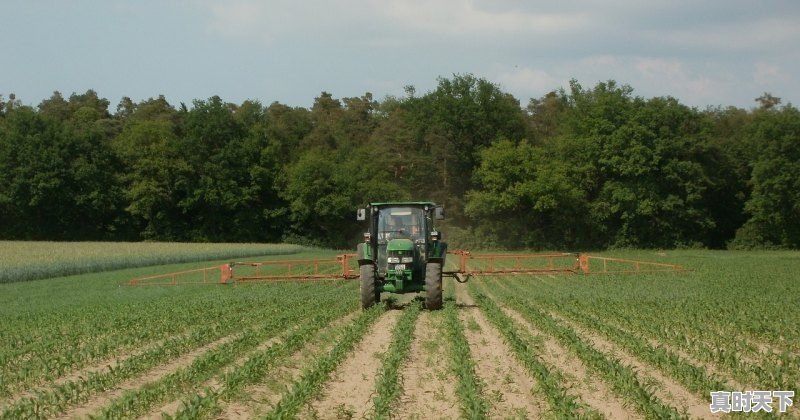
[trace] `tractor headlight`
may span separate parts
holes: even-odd
[[[400,258],[398,257],[388,257],[387,260],[387,262],[393,264],[400,263]]]
[[[402,263],[412,263],[413,261],[413,257],[402,257],[401,260]]]

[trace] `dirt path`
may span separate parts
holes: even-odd
[[[503,311],[516,322],[525,328],[535,337],[539,339],[542,347],[542,360],[546,366],[559,372],[563,375],[565,383],[562,384],[568,393],[608,418],[615,419],[638,419],[642,417],[620,397],[613,392],[603,380],[589,370],[582,361],[575,356],[567,349],[560,345],[553,337],[546,335],[516,312],[504,306]]]
[[[333,374],[330,380],[325,387],[320,398],[312,404],[312,410],[319,414],[320,418],[369,418],[369,414],[373,407],[372,400],[374,393],[376,377],[380,368],[381,357],[389,348],[393,328],[402,313],[402,310],[391,310],[383,314],[352,353]]]
[[[13,397],[5,402],[9,406],[17,403],[22,399],[35,397],[38,393],[45,392],[65,383],[73,381],[78,381],[89,376],[91,374],[105,373],[116,368],[130,358],[138,356],[159,346],[166,342],[166,338],[152,342],[147,343],[137,348],[117,349],[114,355],[99,361],[95,361],[85,366],[78,368],[55,379],[47,383],[43,380],[27,390],[15,393]],[[175,336],[185,335],[187,334],[177,334]]]
[[[61,418],[74,418],[79,417],[83,418],[95,413],[112,402],[126,391],[132,389],[136,389],[150,382],[152,382],[177,370],[188,366],[198,357],[204,353],[235,339],[240,334],[230,334],[211,343],[184,354],[178,358],[172,359],[167,363],[162,364],[137,377],[117,385],[113,390],[94,396],[86,403],[68,410]]]
[[[194,387],[195,391],[207,389],[218,389],[220,385],[220,378],[245,362],[250,355],[256,352],[265,350],[284,339],[282,335],[269,338],[268,340],[260,344],[253,350],[244,354],[228,366],[223,369],[222,373],[203,383]],[[174,416],[183,406],[184,395],[176,399],[151,410],[151,412],[141,418],[148,420],[160,420],[164,418],[163,414]]]
[[[525,368],[519,364],[499,333],[493,328],[475,305],[474,301],[467,291],[465,284],[455,284],[456,300],[460,309],[459,317],[464,327],[465,335],[470,346],[472,357],[476,364],[476,372],[486,386],[485,391],[491,406],[489,418],[539,418],[549,409],[544,396],[536,392],[537,382],[527,374]]]
[[[504,313],[529,332],[535,339],[539,340],[542,362],[549,368],[562,373],[565,383],[562,384],[568,393],[608,418],[617,419],[637,419],[641,417],[632,407],[628,407],[626,401],[615,393],[602,379],[588,369],[583,362],[566,348],[560,345],[555,338],[544,333],[516,312],[502,304],[500,300],[493,296],[492,298],[500,305]]]
[[[454,392],[454,384],[457,379],[450,376],[447,360],[448,351],[442,330],[442,317],[440,312],[423,311],[418,319],[407,363],[400,373],[403,380],[404,391],[399,403],[395,418],[410,419],[448,419],[458,418],[460,413],[457,399]]]
[[[626,352],[618,346],[595,332],[587,329],[557,314],[549,313],[551,317],[573,329],[577,335],[603,353],[612,355],[625,364],[631,366],[644,383],[652,383],[658,388],[657,396],[666,403],[680,410],[685,410],[693,418],[715,418],[709,411],[709,402],[701,399],[675,380],[662,374],[657,368],[649,365]]]
[[[758,389],[759,387],[751,384],[745,385],[732,377],[729,373],[722,370],[714,364],[702,361],[687,353],[682,349],[670,344],[659,341],[647,335],[639,334],[630,330],[616,322],[608,319],[602,320],[607,324],[631,334],[642,337],[651,346],[655,348],[660,347],[667,351],[672,352],[688,363],[705,370],[709,374],[715,376],[733,389],[741,390],[750,389]]]
[[[248,419],[260,417],[277,404],[285,393],[289,392],[293,383],[298,380],[305,369],[313,364],[314,360],[318,355],[323,354],[332,348],[336,340],[346,325],[350,323],[360,312],[358,311],[349,313],[336,320],[321,330],[298,351],[284,359],[279,360],[275,367],[270,370],[258,383],[246,387],[242,398],[231,401],[224,405],[223,412],[216,417],[222,419]],[[309,413],[301,412],[300,417],[314,417]]]

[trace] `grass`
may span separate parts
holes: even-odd
[[[119,355],[133,356],[139,349],[164,349],[160,359],[133,367],[133,357],[114,372],[102,373],[117,382],[177,356],[165,350],[184,353],[225,336],[255,331],[291,316],[288,324],[303,329],[284,338],[280,347],[251,354],[253,361],[241,364],[239,373],[231,372],[226,389],[237,390],[243,384],[258,383],[262,376],[247,372],[253,366],[280,366],[303,343],[302,338],[323,328],[346,312],[358,311],[358,281],[295,284],[158,287],[119,287],[130,278],[215,265],[237,257],[213,252],[254,252],[250,260],[331,258],[342,251],[310,249],[290,246],[247,244],[155,244],[0,242],[0,276],[6,276],[11,268],[53,265],[55,271],[48,280],[6,282],[0,289],[0,373],[0,412],[5,411],[5,399],[38,385],[53,390],[52,379]],[[491,328],[497,328],[523,366],[548,386],[541,395],[555,407],[549,414],[577,415],[591,413],[564,396],[565,381],[539,363],[537,340],[501,311],[503,306],[512,305],[549,328],[551,337],[561,337],[587,358],[610,359],[607,353],[595,354],[579,335],[574,336],[569,329],[573,322],[642,357],[650,366],[679,381],[694,374],[670,354],[688,353],[700,368],[711,366],[729,378],[765,389],[799,390],[800,376],[800,287],[800,251],[753,252],[688,250],[613,250],[601,255],[681,264],[691,271],[676,274],[607,275],[476,277],[468,283]],[[220,370],[229,360],[228,347],[219,347],[225,356],[216,360],[214,370],[186,369],[191,375],[173,384],[165,379],[160,389],[141,389],[142,395],[159,394],[154,400],[169,400],[176,395],[201,412],[214,412],[229,398],[212,398],[191,385]],[[420,357],[432,366],[448,366],[446,335],[434,340],[422,340]],[[74,380],[78,392],[65,406],[97,393],[103,377],[96,376],[97,387]],[[149,266],[104,269],[128,257],[134,265],[151,258],[166,258],[172,263]],[[100,272],[71,275],[58,267],[75,261]],[[474,317],[459,318],[463,330],[478,330]],[[705,399],[715,382],[694,386],[697,395]],[[318,358],[332,369],[339,362],[340,353]],[[445,312],[430,314],[430,321],[444,324]],[[489,393],[482,396],[493,406],[502,395]],[[663,350],[649,348],[649,339],[664,345]],[[214,359],[219,354],[211,351],[197,362]],[[335,314],[324,315],[324,309],[340,305]],[[339,416],[347,418],[352,407],[342,407]],[[492,366],[474,366],[475,373]],[[443,399],[444,389],[434,392]],[[248,351],[231,352],[238,357]],[[275,255],[291,252],[289,258]],[[441,379],[451,378],[442,370]]]
[[[304,250],[301,246],[284,244],[226,243],[221,244],[199,243],[113,242],[46,242],[0,241],[0,283],[15,282],[113,270],[127,268],[178,263],[258,256],[295,254]]]

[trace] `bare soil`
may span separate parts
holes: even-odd
[[[152,382],[177,370],[188,366],[200,355],[236,338],[239,334],[231,334],[206,345],[198,348],[179,357],[171,360],[167,363],[160,365],[140,376],[120,384],[112,390],[95,396],[86,403],[71,409],[64,414],[61,418],[74,418],[78,417],[83,418],[95,413],[108,405],[115,399],[122,395],[125,391],[138,388],[148,383]]]
[[[372,326],[362,342],[355,348],[353,353],[338,367],[325,387],[319,399],[312,404],[312,410],[321,418],[370,418],[369,414],[373,407],[372,400],[374,393],[375,379],[378,373],[382,356],[389,348],[393,328],[402,313],[400,310],[391,310],[383,314],[376,324]]]
[[[441,313],[428,311],[423,311],[417,321],[408,361],[400,373],[403,379],[404,391],[395,417],[405,419],[453,419],[459,417],[459,406],[454,390],[454,384],[456,380],[450,373],[447,361],[448,351],[443,335],[442,320]]]
[[[568,350],[559,344],[553,337],[546,335],[516,312],[504,306],[503,311],[520,325],[527,329],[533,336],[541,340],[542,350],[542,361],[550,369],[556,369],[564,378],[563,388],[567,388],[567,392],[606,417],[614,419],[637,419],[641,417],[632,407],[628,407],[626,402],[609,388],[601,378],[591,372],[585,364]]]
[[[292,384],[299,379],[304,370],[313,364],[314,360],[318,355],[323,354],[333,347],[336,338],[344,327],[359,313],[352,312],[334,321],[323,329],[300,350],[282,361],[263,378],[259,383],[246,387],[243,398],[231,401],[226,404],[218,418],[225,419],[247,419],[259,417],[272,409],[280,400],[283,394],[291,391]],[[305,417],[314,417],[310,413],[300,414]]]
[[[477,367],[477,373],[485,385],[485,393],[491,406],[489,414],[490,418],[537,418],[546,413],[549,409],[544,396],[539,392],[536,380],[526,373],[526,369],[519,364],[499,333],[489,323],[474,303],[473,299],[467,292],[465,284],[455,284],[456,297],[460,310],[459,318],[464,326],[465,334],[471,350],[473,359]]]
[[[626,352],[618,346],[595,332],[587,329],[557,314],[550,313],[549,315],[573,329],[581,338],[603,353],[609,354],[615,357],[625,364],[632,367],[643,383],[651,383],[656,387],[659,397],[663,402],[687,413],[693,418],[716,418],[709,412],[709,402],[701,399],[675,380],[662,374],[657,368],[649,365]]]
[[[281,336],[277,336],[269,339],[262,343],[252,351],[245,354],[240,357],[224,369],[222,373],[202,384],[199,384],[193,389],[198,390],[210,389],[215,390],[219,388],[219,381],[225,374],[239,366],[247,360],[249,356],[256,352],[262,351],[281,341],[284,338]],[[176,399],[151,410],[149,414],[142,418],[149,420],[160,420],[164,418],[163,414],[173,416],[183,407],[183,398],[186,396],[182,396]]]

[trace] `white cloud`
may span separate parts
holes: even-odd
[[[291,0],[279,0],[268,2],[256,0],[233,0],[224,2],[202,2],[202,7],[210,14],[211,26],[214,30],[227,37],[255,37],[272,43],[282,36],[295,36],[303,31],[315,33],[319,36],[341,37],[350,34],[352,42],[396,44],[398,39],[417,38],[435,39],[439,37],[481,39],[490,40],[518,36],[566,32],[581,27],[588,18],[580,13],[541,13],[500,7],[493,2],[491,11],[472,0],[442,0],[438,1],[416,0],[351,0],[298,2]]]
[[[534,68],[526,68],[516,68],[511,71],[500,72],[497,76],[497,81],[501,84],[503,89],[513,92],[517,94],[523,93],[530,97],[538,97],[558,88],[561,81],[551,75],[545,70]],[[517,97],[524,102],[525,97]]]
[[[499,35],[518,35],[536,33],[555,33],[573,30],[582,25],[586,19],[582,14],[538,13],[513,9],[509,10],[497,10],[497,4],[493,10],[482,8],[473,0],[441,0],[437,1],[419,0],[390,0],[381,2],[383,6],[381,12],[391,21],[404,27],[442,36],[461,36],[479,34],[493,38]]]
[[[794,18],[787,17],[783,18],[770,18],[758,19],[747,22],[731,22],[711,23],[685,29],[643,31],[642,35],[652,43],[663,44],[687,50],[696,49],[720,52],[736,52],[774,48],[780,45],[785,45],[793,48],[800,40],[800,26]]]
[[[765,86],[773,86],[779,83],[785,83],[791,81],[780,66],[762,62],[756,62],[753,77],[754,82],[758,85]]]

